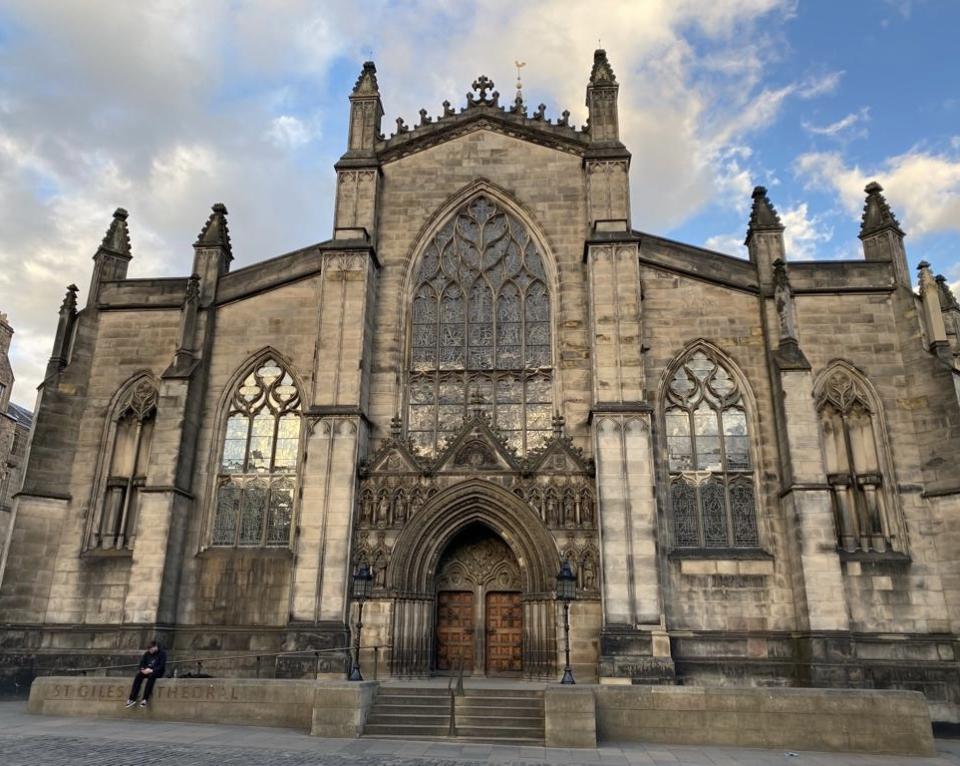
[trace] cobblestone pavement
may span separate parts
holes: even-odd
[[[763,766],[774,763],[786,766],[960,766],[960,741],[938,740],[938,758],[800,752],[791,756],[783,752],[746,749],[629,744],[614,744],[587,751],[579,750],[364,739],[352,740],[314,738],[296,731],[247,727],[141,721],[70,718],[27,715],[24,702],[0,702],[0,766],[244,766],[438,766],[584,764],[635,766]]]

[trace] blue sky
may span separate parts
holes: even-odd
[[[437,114],[444,99],[461,106],[472,79],[485,72],[506,95],[514,82],[513,60],[523,59],[527,102],[545,102],[551,116],[566,108],[582,125],[584,89],[598,38],[606,49],[619,81],[622,134],[633,155],[631,188],[634,227],[741,256],[751,188],[765,184],[787,227],[789,258],[859,258],[858,223],[866,181],[879,180],[906,233],[911,267],[924,258],[956,285],[960,280],[960,60],[954,51],[960,4],[951,0],[709,0],[475,0],[316,2],[301,0],[159,0],[141,2],[6,0],[0,7],[0,306],[16,329],[12,358],[17,379],[13,400],[30,407],[48,355],[64,286],[76,281],[83,301],[94,253],[116,206],[128,208],[134,254],[130,277],[187,274],[194,240],[214,201],[228,205],[237,267],[329,237],[333,204],[333,164],[346,145],[347,97],[364,59],[375,58],[386,112],[383,129],[390,133],[398,116],[413,124],[422,106]]]

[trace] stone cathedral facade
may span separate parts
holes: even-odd
[[[333,238],[234,270],[225,206],[216,204],[197,241],[191,276],[129,280],[128,215],[118,209],[97,254],[85,307],[68,289],[40,399],[24,486],[17,500],[0,595],[0,657],[7,677],[127,659],[156,634],[181,658],[346,647],[355,621],[350,578],[360,563],[371,567],[374,588],[363,614],[363,663],[377,645],[381,676],[420,677],[451,672],[556,679],[562,666],[563,628],[554,579],[566,559],[578,578],[571,616],[574,669],[579,681],[922,689],[937,720],[960,721],[960,366],[960,308],[946,284],[921,263],[915,294],[899,224],[876,184],[868,185],[861,230],[862,261],[799,262],[784,250],[784,228],[764,189],[754,190],[745,261],[634,230],[630,222],[629,152],[619,139],[618,84],[604,51],[597,51],[586,89],[589,122],[582,128],[516,100],[504,106],[488,78],[479,77],[465,103],[383,135],[381,98],[373,63],[365,64],[350,98],[348,148],[338,163]],[[271,667],[278,676],[315,673],[313,658],[280,657]],[[319,661],[320,673],[343,674],[344,654],[327,653]],[[251,664],[238,660],[211,673],[253,673]]]

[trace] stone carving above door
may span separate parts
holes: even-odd
[[[521,459],[491,424],[487,413],[476,410],[434,458],[422,456],[402,436],[399,418],[393,419],[390,436],[361,468],[357,515],[358,529],[400,530],[437,491],[467,478],[482,478],[498,484],[525,501],[547,527],[555,530],[596,529],[597,507],[594,486],[594,463],[563,433],[563,418],[554,417],[554,434],[541,449]]]
[[[467,590],[482,586],[488,590],[521,590],[520,573],[515,556],[506,543],[497,536],[484,537],[477,542],[461,544],[443,556],[438,572],[437,584],[438,590]]]

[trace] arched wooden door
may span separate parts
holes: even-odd
[[[462,661],[465,674],[510,675],[522,673],[523,616],[519,568],[514,553],[501,538],[483,524],[472,524],[463,530],[450,544],[441,559],[437,577],[436,637],[435,669],[440,672],[458,672]]]

